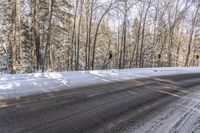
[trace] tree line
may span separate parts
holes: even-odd
[[[116,69],[133,68],[175,66],[199,66],[200,40],[200,2],[192,0],[102,0],[0,0],[0,71],[7,73],[28,73],[40,71],[62,71],[83,70],[106,69],[114,68]]]

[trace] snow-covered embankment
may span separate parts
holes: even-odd
[[[164,75],[180,74],[187,73],[200,73],[200,68],[196,67],[187,67],[189,68],[181,67],[173,67],[169,68],[165,67],[167,68],[155,68],[127,69],[119,70],[115,69],[109,70],[101,70],[87,71],[65,72],[42,73],[27,74],[9,75],[1,75],[0,78],[0,100],[3,100],[13,98],[18,98],[22,96],[34,95],[35,94],[45,93],[53,91],[57,91],[65,89],[71,89],[83,86],[87,86],[91,85],[100,84],[117,81],[121,81],[125,80],[141,78],[157,76]]]

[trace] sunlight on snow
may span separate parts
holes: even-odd
[[[13,83],[11,84],[1,84],[0,86],[0,90],[14,90],[15,87],[19,87],[20,85],[20,83]]]

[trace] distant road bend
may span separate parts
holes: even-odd
[[[188,74],[165,76],[139,79],[110,83],[102,85],[97,85],[57,92],[26,97],[7,101],[1,101],[0,112],[0,133],[162,133],[200,133],[200,73],[196,74]]]

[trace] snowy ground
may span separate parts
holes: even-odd
[[[18,98],[22,96],[44,93],[48,92],[61,90],[66,89],[70,89],[82,86],[86,86],[91,85],[107,83],[108,82],[121,81],[129,79],[133,79],[149,77],[155,76],[166,75],[176,74],[191,73],[200,73],[200,68],[196,67],[187,67],[189,68],[181,67],[173,67],[169,68],[165,67],[167,68],[153,68],[131,69],[127,69],[119,70],[115,69],[111,70],[101,70],[87,71],[65,72],[43,73],[26,74],[10,75],[1,75],[0,78],[0,100],[2,100],[12,98]]]
[[[175,97],[179,97],[179,99],[175,102],[168,105],[164,107],[160,110],[157,110],[156,114],[153,114],[151,117],[150,115],[147,121],[142,122],[142,125],[138,126],[139,127],[133,126],[129,128],[125,132],[125,133],[129,132],[134,133],[162,133],[200,133],[200,92],[199,88],[200,86],[196,86],[191,88],[198,90],[191,93],[186,96],[181,96],[177,94],[172,95]]]

